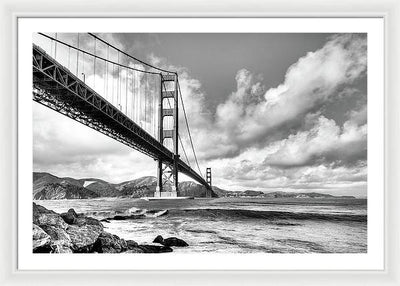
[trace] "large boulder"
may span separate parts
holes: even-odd
[[[75,220],[78,216],[74,209],[70,208],[72,209],[70,209],[65,213],[61,213],[61,215],[60,215],[64,220],[67,224],[73,224]]]
[[[52,250],[51,252],[56,253],[72,253],[71,246],[72,248],[72,242],[70,237],[66,230],[49,225],[50,226],[42,226],[42,229],[50,236],[51,240],[50,246]]]
[[[138,243],[132,240],[126,240],[127,245],[128,249],[132,249],[138,246]]]
[[[61,241],[53,241],[50,246],[51,246],[51,253],[73,253],[73,251],[70,247],[66,245]]]
[[[35,225],[33,239],[37,241],[34,245],[34,251],[60,253],[83,252],[92,252],[94,244],[103,230],[103,225],[98,220],[80,215],[78,215],[72,208],[61,216],[53,211],[47,209],[39,205],[33,204],[33,221]]]
[[[103,230],[103,227],[95,225],[85,225],[81,226],[75,225],[69,225],[65,232],[69,235],[71,239],[72,245],[71,249],[75,252],[80,252],[78,253],[87,252],[92,252],[94,244]]]
[[[33,204],[33,223],[41,227],[45,225],[48,226],[50,225],[59,228],[66,229],[68,226],[65,222],[60,215],[54,212],[34,203]]]
[[[87,225],[99,226],[99,227],[103,228],[103,224],[98,220],[91,217],[87,217],[80,215],[76,218],[75,219],[73,224],[76,225],[80,226]]]
[[[128,248],[127,242],[125,240],[120,238],[116,235],[111,234],[106,232],[102,232],[98,238],[94,245],[93,250],[99,253],[119,253],[127,250]]]
[[[70,208],[67,213],[62,213],[61,216],[67,224],[72,225],[76,225],[80,226],[87,225],[96,225],[102,227],[103,227],[102,223],[98,220],[90,217],[87,217],[81,214],[77,214],[74,209]]]
[[[32,230],[33,234],[33,252],[36,253],[44,253],[49,252],[51,251],[50,242],[51,244],[51,239],[49,235],[42,229],[38,226],[34,224]]]

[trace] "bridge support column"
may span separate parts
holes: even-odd
[[[211,168],[206,168],[206,181],[208,185],[209,185],[211,189],[208,189],[207,192],[207,197],[212,197],[212,183]]]
[[[158,122],[159,126],[159,142],[164,145],[166,139],[172,140],[173,154],[174,152],[173,160],[173,164],[169,165],[163,164],[162,158],[158,159],[157,164],[157,186],[154,195],[156,197],[178,197],[178,163],[179,159],[178,148],[179,139],[178,130],[178,89],[177,74],[173,75],[169,74],[165,75],[160,73],[160,80],[161,84],[160,89],[159,118]],[[173,123],[173,128],[168,130],[164,130],[164,117],[172,117]],[[171,90],[171,86],[173,83],[173,90]]]
[[[154,197],[161,197],[161,194],[160,194],[162,187],[162,162],[163,161],[159,160],[157,162],[157,183],[156,190],[154,194]]]

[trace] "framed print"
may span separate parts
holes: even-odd
[[[19,268],[39,267],[76,270],[90,265],[104,269],[148,270],[303,269],[383,269],[383,234],[378,231],[383,223],[383,192],[368,193],[369,187],[379,188],[383,182],[383,152],[375,152],[383,147],[383,113],[383,20],[374,18],[340,19],[245,19],[214,18],[170,19],[19,19],[19,55],[31,56],[27,41],[33,41],[33,102],[19,100],[20,159],[19,189],[33,189],[33,199],[20,193]],[[227,74],[234,74],[236,83],[228,96],[222,95],[228,82],[215,86],[215,97],[185,65],[202,66],[197,72],[213,85]],[[252,69],[263,69],[263,65],[280,55],[283,60],[298,54],[297,45],[301,46],[301,56],[280,67],[277,60],[268,70],[254,73]],[[103,27],[119,33],[62,32],[68,22],[68,32],[83,27]],[[33,218],[33,243],[23,219],[32,208]],[[169,54],[183,62],[185,57],[176,49],[192,50],[184,62],[176,66],[168,61]],[[74,253],[96,253],[74,261]],[[164,55],[159,57],[156,52],[146,55],[153,45]],[[161,253],[158,265],[148,253]],[[279,78],[268,88],[266,76]],[[21,58],[19,72],[28,71],[23,65],[26,61]],[[132,45],[136,54],[144,53],[141,59],[128,50]],[[133,256],[140,256],[140,263],[130,262]],[[48,32],[45,27],[58,28],[60,32]],[[197,62],[200,57],[208,58],[208,64]],[[289,48],[284,55],[281,50],[285,44]],[[299,259],[308,263],[288,263]],[[22,92],[28,86],[23,84],[18,88]],[[368,115],[375,124],[368,126]],[[208,178],[201,176],[206,170],[207,165]],[[260,65],[260,58],[266,57],[264,64]],[[26,179],[33,171],[33,180]]]
[[[387,30],[392,27],[387,14],[341,15],[269,15],[210,15],[204,14],[135,14],[119,17],[113,16],[14,14],[13,32],[15,80],[12,115],[14,152],[7,157],[14,163],[12,218],[14,231],[12,272],[5,281],[23,283],[24,276],[48,274],[65,277],[70,272],[75,279],[97,275],[104,276],[103,284],[119,272],[123,284],[130,276],[150,284],[151,272],[160,275],[159,282],[174,283],[173,278],[189,281],[203,274],[195,283],[207,283],[208,279],[238,276],[236,283],[246,280],[262,284],[267,278],[285,286],[301,280],[315,286],[322,277],[328,277],[335,284],[397,285],[395,265],[398,258],[395,233],[398,226],[394,219],[396,151],[388,157],[397,133],[388,131],[397,126],[393,109],[397,102],[390,96],[397,86],[389,90],[396,60],[388,43],[399,39]]]

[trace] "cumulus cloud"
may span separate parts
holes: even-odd
[[[252,189],[264,191],[315,191],[327,193],[343,194],[364,195],[366,190],[367,168],[366,161],[357,161],[357,163],[350,165],[340,165],[333,163],[324,162],[312,165],[294,166],[287,168],[265,164],[264,158],[276,151],[276,146],[270,146],[261,150],[252,148],[232,159],[220,159],[214,160],[213,173],[217,174],[215,179],[216,183],[230,189],[237,190]]]
[[[345,122],[343,126],[339,127],[334,120],[330,120],[321,115],[314,124],[312,128],[306,131],[302,131],[291,135],[286,139],[273,143],[278,146],[278,150],[265,158],[265,163],[272,166],[284,167],[285,168],[298,166],[313,165],[326,162],[334,162],[340,164],[352,164],[360,160],[366,160],[367,150],[367,125],[358,126],[357,122],[349,121]]]
[[[231,94],[227,101],[217,106],[216,119],[216,126],[219,132],[226,136],[219,136],[218,141],[223,140],[224,144],[230,145],[236,156],[244,148],[248,148],[249,144],[256,144],[266,140],[269,136],[273,136],[278,132],[280,127],[295,124],[310,111],[335,96],[343,85],[350,84],[356,79],[365,73],[367,64],[366,39],[360,36],[346,34],[333,37],[324,47],[301,58],[288,69],[283,83],[275,88],[268,89],[262,98],[259,92],[260,82],[254,79],[253,75],[246,70],[240,70],[236,76],[237,90]],[[220,156],[227,156],[223,152]]]

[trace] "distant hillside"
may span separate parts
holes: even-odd
[[[194,182],[187,181],[185,182],[180,182],[178,185],[178,196],[185,196],[202,197],[206,197],[207,195],[207,188],[202,185],[198,184]],[[218,196],[214,191],[214,187],[211,196],[214,197],[218,197]]]
[[[33,191],[34,199],[55,199],[78,198],[105,197],[130,197],[134,198],[145,197],[149,197],[153,196],[156,189],[157,182],[155,177],[148,176],[116,184],[112,184],[100,179],[93,178],[77,179],[66,177],[60,178],[48,173],[41,173],[33,172]],[[193,182],[180,182],[179,187],[178,196],[206,197],[206,190],[204,186]],[[211,196],[218,197],[214,192]],[[166,189],[171,188],[167,184]]]
[[[48,173],[35,173],[34,171],[33,176],[33,194],[35,194],[38,192],[39,192],[49,184],[54,183],[61,183],[63,180],[55,176]]]
[[[57,183],[50,183],[45,185],[43,189],[35,193],[33,198],[36,200],[48,200],[53,199],[51,200],[64,199],[81,199],[96,198],[100,196],[98,194],[83,187],[81,187],[64,182],[63,184]]]
[[[245,190],[247,191],[223,191],[219,193],[220,197],[253,197],[276,198],[356,198],[353,196],[334,196],[329,194],[325,194],[313,192],[308,193],[288,192],[278,191],[265,193],[261,191]]]
[[[119,193],[117,189],[112,185],[104,181],[98,180],[94,180],[93,182],[88,180],[85,180],[85,182],[92,182],[85,186],[85,188],[96,193],[101,197],[114,197],[119,195]]]
[[[153,196],[157,185],[156,177],[151,176],[147,176],[117,184],[112,184],[100,179],[92,178],[76,179],[68,177],[60,178],[51,174],[34,172],[33,175],[33,193],[34,199],[64,199],[85,198],[108,197],[127,197],[136,198]],[[280,191],[265,193],[261,191],[248,190],[242,191],[229,191],[213,186],[213,190],[212,197],[253,197],[276,198],[355,198],[352,196],[343,196],[339,197],[328,194],[324,194],[313,192],[309,193],[285,192]],[[179,183],[178,192],[178,196],[206,197],[207,192],[205,187],[197,183],[188,181]],[[169,184],[164,187],[169,190]]]
[[[124,182],[115,186],[119,191],[119,196],[130,197],[152,197],[156,189],[157,183],[157,177],[147,176],[141,178],[130,181]],[[184,196],[203,197],[207,196],[206,188],[203,186],[194,182],[185,181],[187,182],[180,182],[178,186],[178,196],[182,197]],[[167,184],[164,186],[166,190],[171,190],[171,185]],[[212,197],[218,197],[214,192]]]
[[[260,191],[247,190],[243,192],[244,195],[249,196],[257,196],[264,195],[264,193]]]
[[[212,186],[213,192],[214,192],[216,196],[221,197],[225,197],[226,195],[226,194],[230,193],[230,192],[219,188],[215,186]]]
[[[134,180],[125,182],[115,185],[114,185],[118,191],[118,196],[127,197],[132,197],[136,198],[143,197],[149,197],[153,196],[156,189],[157,182],[155,177],[149,176],[145,176],[147,177],[142,177]]]
[[[117,190],[110,184],[102,180],[93,178],[83,179],[76,179],[68,177],[58,177],[53,175],[49,173],[45,173],[33,172],[33,194],[40,192],[50,184],[59,184],[64,186],[68,190],[72,191],[77,190],[74,186],[83,188],[82,191],[87,190],[89,194],[92,192],[97,193],[98,197],[107,196],[113,196],[118,195]]]

